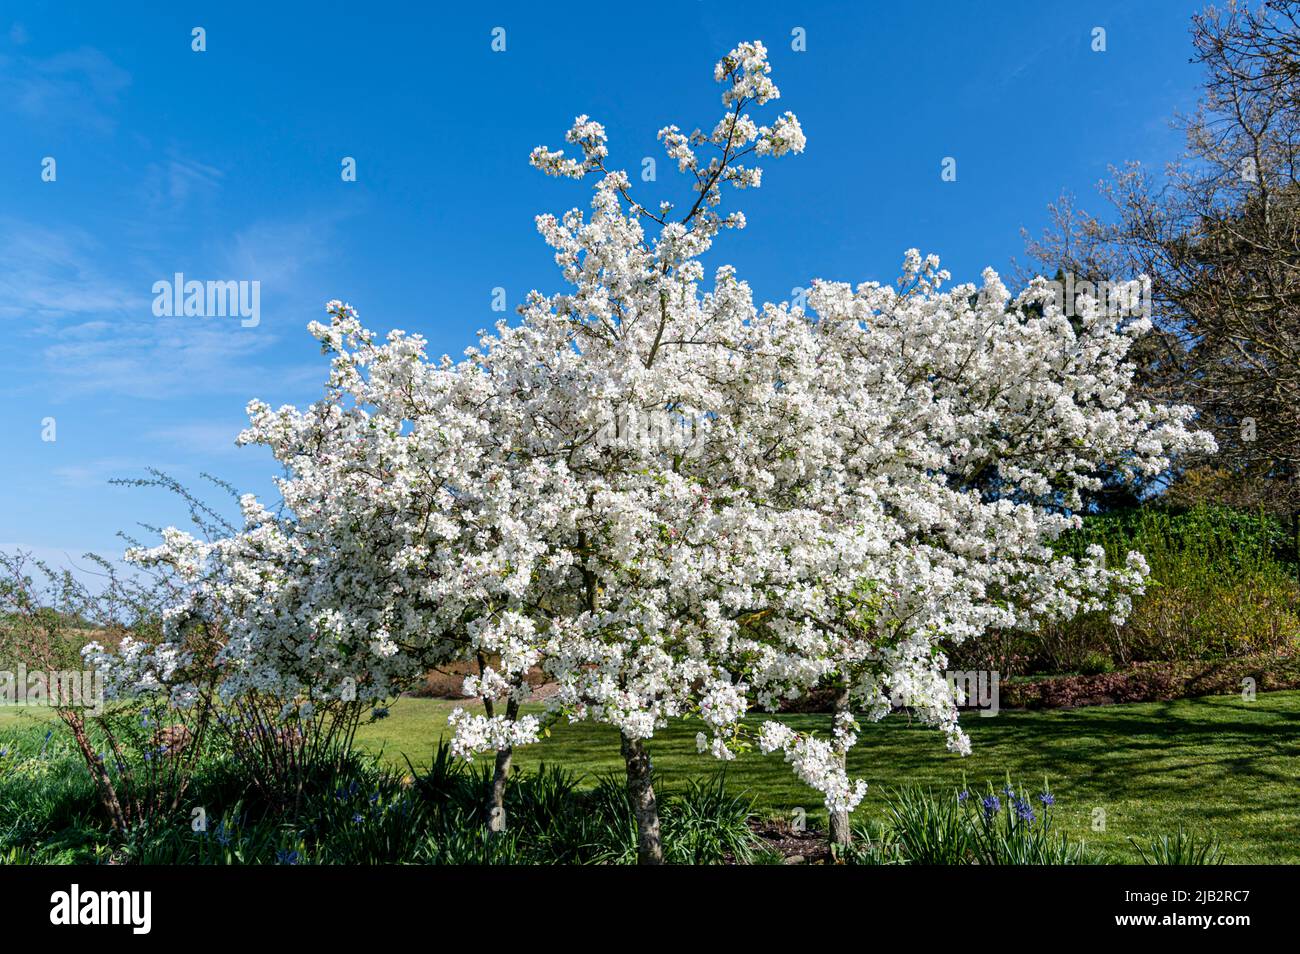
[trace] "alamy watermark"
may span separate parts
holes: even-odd
[[[958,707],[978,709],[981,717],[994,717],[1000,712],[1000,672],[989,670],[972,670],[968,671],[946,671],[941,674],[942,680],[947,683],[952,702]],[[909,691],[892,693],[890,701],[895,708],[906,708],[915,705],[929,705],[929,698],[919,699]]]
[[[256,327],[260,322],[260,281],[254,280],[199,281],[185,279],[183,273],[177,272],[172,281],[160,280],[153,284],[153,314],[158,317],[241,317],[241,327]]]
[[[57,926],[93,925],[98,926],[129,926],[136,935],[150,934],[152,893],[147,890],[84,890],[74,882],[67,891],[56,891],[50,895],[51,910],[49,917],[51,924]]]
[[[104,708],[105,688],[103,674],[95,670],[76,670],[56,671],[30,670],[20,662],[17,671],[0,670],[0,705],[13,706],[42,706],[85,709],[92,717],[101,714]]]
[[[998,671],[950,671],[945,673],[945,678],[952,689],[954,699],[958,704],[978,709],[981,717],[997,716],[1000,708],[1000,676]]]
[[[694,458],[702,452],[704,441],[704,429],[697,418],[683,413],[657,409],[632,409],[606,412],[602,417],[602,423],[593,438],[595,446],[614,448],[623,447],[641,452],[674,454],[686,458]]]

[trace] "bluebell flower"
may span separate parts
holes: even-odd
[[[982,799],[982,803],[986,817],[990,817],[1000,811],[1001,805],[999,798],[995,795],[991,794]]]
[[[963,803],[967,801],[969,797],[969,791],[963,790],[957,794],[957,799],[959,803]]]
[[[229,845],[231,841],[231,834],[227,829],[224,820],[218,824],[214,832],[217,841],[224,847]]]
[[[296,850],[287,849],[277,851],[277,864],[294,865],[298,864],[299,858],[299,854]]]
[[[1035,815],[1031,805],[1027,800],[1016,799],[1014,803],[1014,807],[1017,817],[1021,820],[1032,824],[1035,820]]]
[[[1046,806],[1052,806],[1055,802],[1054,796],[1048,792],[1044,792],[1038,796],[1041,803]]]
[[[363,817],[360,813],[356,813],[353,817],[353,821],[355,824],[359,824],[363,821]]]

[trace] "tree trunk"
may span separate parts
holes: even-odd
[[[851,844],[852,838],[849,815],[848,811],[831,811],[829,817],[828,841],[833,852],[847,847]],[[833,720],[837,719],[840,714],[850,710],[850,698],[847,683],[838,693],[834,705]],[[845,760],[845,755],[841,753],[841,762]]]
[[[102,759],[91,744],[83,721],[79,715],[68,711],[60,711],[60,716],[71,731],[99,795],[101,803],[110,822],[111,827],[119,831],[125,831],[127,827],[126,815],[109,772]]]
[[[490,798],[487,806],[488,812],[488,827],[491,832],[496,833],[504,831],[507,826],[507,818],[504,804],[504,800],[511,764],[513,751],[512,747],[497,749]],[[513,696],[507,701],[506,718],[512,721],[516,718],[519,706]]]
[[[842,849],[851,845],[852,838],[848,811],[835,811],[830,813],[829,841],[833,849]]]
[[[638,834],[638,865],[658,865],[664,863],[658,811],[652,783],[652,768],[650,755],[643,741],[621,735],[621,749],[626,764],[628,792],[636,815]]]
[[[1300,581],[1300,510],[1294,509],[1295,505],[1294,503],[1291,518],[1291,527],[1295,554],[1297,581]]]

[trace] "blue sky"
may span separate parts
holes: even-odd
[[[117,553],[116,530],[183,518],[166,496],[107,485],[155,465],[190,483],[204,470],[270,497],[275,464],[262,450],[233,447],[248,399],[304,404],[318,397],[327,366],[304,327],[332,297],[353,303],[369,327],[423,332],[435,354],[458,354],[493,320],[492,289],[504,287],[511,311],[529,289],[558,290],[559,273],[533,226],[534,215],[587,204],[585,186],[546,178],[526,164],[532,146],[557,146],[579,112],[605,123],[615,164],[638,172],[644,155],[661,159],[651,199],[685,197],[654,136],[664,124],[711,128],[721,110],[711,65],[740,39],[760,39],[769,47],[781,105],[798,113],[809,141],[806,154],[771,164],[760,191],[726,197],[747,213],[748,229],[723,236],[713,258],[734,263],[762,299],[782,300],[813,278],[892,281],[906,247],[937,253],[960,281],[1024,255],[1019,228],[1042,229],[1045,205],[1066,188],[1096,209],[1095,186],[1109,164],[1134,159],[1160,166],[1182,146],[1168,118],[1195,105],[1199,70],[1188,62],[1191,2],[723,4],[701,0],[589,7],[485,4],[53,3],[0,3],[0,219],[0,547],[23,546],[60,561],[89,549]],[[245,328],[234,318],[155,318],[152,285],[179,272],[192,279],[260,281],[260,324]],[[946,156],[957,159],[957,181],[942,182],[939,167]],[[357,182],[341,180],[342,157],[356,158]],[[1091,51],[1093,27],[1106,29],[1106,52]],[[206,30],[206,52],[191,50],[193,27]],[[41,181],[45,156],[56,159],[56,181]],[[795,27],[806,30],[806,52],[790,49]],[[496,26],[505,28],[506,52],[491,51]],[[43,420],[53,417],[56,440],[42,440]]]

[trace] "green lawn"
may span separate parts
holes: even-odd
[[[973,785],[1002,782],[1008,771],[1016,781],[1037,786],[1046,775],[1057,798],[1057,820],[1064,829],[1124,861],[1137,859],[1128,840],[1185,827],[1221,837],[1231,862],[1300,863],[1300,692],[1261,693],[1253,703],[1231,696],[1042,712],[1003,712],[993,718],[967,717],[963,722],[973,742],[973,754],[965,758],[945,752],[940,733],[897,716],[864,727],[860,742],[850,757],[850,771],[871,783],[871,793],[859,812],[876,812],[885,787],[913,783],[944,789],[960,787],[964,776]],[[360,730],[361,743],[398,764],[425,761],[454,704],[437,700],[400,699],[389,718]],[[547,760],[593,775],[622,769],[615,732],[601,726],[560,724],[543,743],[519,750],[517,762],[528,768]],[[813,816],[824,814],[815,795],[798,781],[779,758],[750,753],[727,765],[729,784],[754,795],[763,814],[791,816],[800,807]],[[696,754],[694,736],[699,724],[680,723],[660,732],[651,743],[655,764],[668,783],[718,768],[713,758]],[[796,727],[826,729],[827,716],[785,716]],[[1092,830],[1096,810],[1104,811],[1105,831]]]
[[[1184,827],[1219,836],[1233,862],[1300,863],[1300,692],[1273,692],[1248,703],[1235,696],[1045,712],[1003,712],[994,718],[969,717],[964,721],[975,751],[966,759],[945,752],[940,734],[896,715],[865,728],[850,761],[851,772],[873,786],[861,814],[879,812],[881,793],[889,786],[916,783],[948,791],[962,785],[963,775],[975,786],[1002,782],[1007,772],[1024,785],[1038,786],[1046,775],[1058,800],[1057,819],[1063,828],[1120,861],[1137,859],[1128,841]],[[359,743],[397,766],[426,763],[432,746],[443,733],[452,702],[404,698],[392,706],[390,717],[360,730]],[[615,732],[600,726],[559,724],[545,742],[519,750],[517,764],[530,768],[546,760],[590,776],[622,769]],[[752,793],[762,814],[790,817],[800,808],[814,818],[822,814],[817,796],[798,782],[779,758],[750,753],[727,765],[730,787]],[[683,722],[662,731],[651,743],[656,766],[668,785],[718,768],[718,762],[695,753],[694,736],[699,724]],[[47,714],[0,707],[0,741],[5,729]],[[826,729],[827,716],[788,716],[795,727]],[[1091,824],[1097,809],[1105,813],[1105,831],[1094,831]]]

